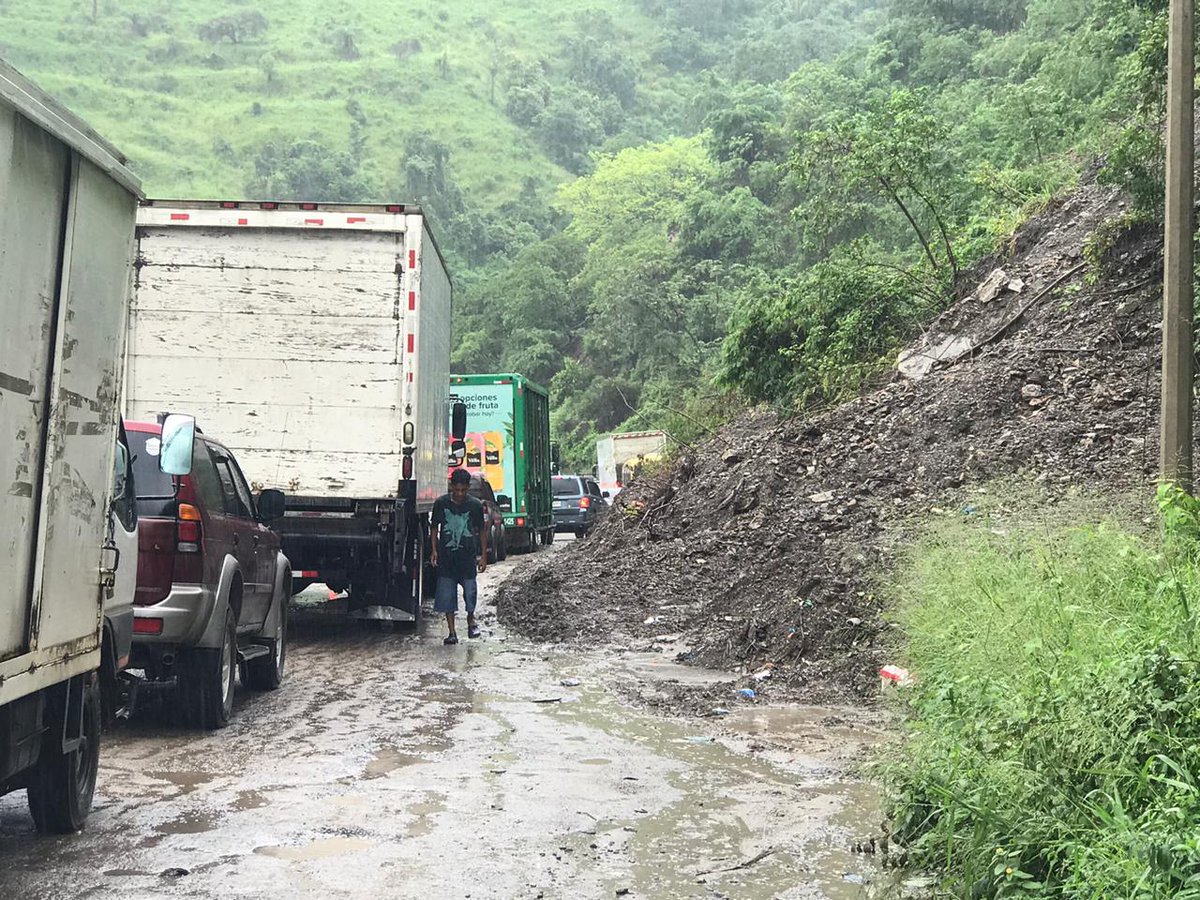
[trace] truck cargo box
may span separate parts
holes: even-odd
[[[103,600],[101,588],[102,548],[106,540],[119,414],[120,358],[125,332],[134,218],[140,188],[118,152],[8,65],[0,61],[0,335],[0,550],[7,563],[9,599],[0,605],[0,706],[99,666]]]
[[[164,410],[187,411],[235,452],[256,488],[278,488],[294,498],[344,500],[397,498],[404,480],[415,486],[417,505],[425,510],[443,490],[447,441],[451,283],[424,216],[415,207],[368,205],[181,201],[148,200],[138,214],[137,269],[128,354],[126,411],[130,418],[150,418]]]

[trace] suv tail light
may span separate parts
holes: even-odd
[[[579,504],[579,508],[585,510],[589,508],[591,504],[591,497],[585,496],[580,499]]]
[[[177,540],[176,551],[180,553],[199,553],[202,536],[202,523],[199,509],[190,503],[179,503],[177,515]]]

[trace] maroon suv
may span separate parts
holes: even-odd
[[[162,428],[156,423],[127,422],[126,426],[134,465],[140,535],[132,668],[145,670],[147,682],[161,687],[176,683],[184,719],[195,727],[218,728],[229,723],[233,706],[235,666],[240,666],[244,686],[265,690],[277,688],[283,679],[286,652],[286,621],[292,574],[278,537],[267,525],[283,513],[283,494],[265,490],[255,499],[232,453],[220,443],[196,431],[190,474],[174,476],[161,473],[158,464]]]

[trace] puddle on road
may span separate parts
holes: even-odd
[[[156,826],[154,831],[166,835],[177,835],[198,834],[212,831],[216,825],[217,818],[213,813],[202,811],[187,811],[174,819]]]
[[[852,845],[876,833],[882,818],[876,788],[840,771],[837,761],[856,756],[883,736],[854,710],[779,707],[740,710],[727,719],[691,724],[630,711],[606,691],[584,693],[579,704],[540,707],[548,715],[567,723],[628,740],[648,756],[682,761],[686,767],[665,778],[680,798],[631,818],[597,819],[593,837],[579,836],[574,852],[602,870],[621,861],[630,866],[622,877],[604,878],[605,887],[615,891],[628,887],[634,895],[688,897],[733,896],[746,900],[766,900],[780,896],[855,900],[882,877],[877,859],[851,852]],[[792,750],[807,750],[788,765],[726,746],[721,739],[722,730]],[[657,675],[673,679],[683,667],[666,664],[651,667]],[[582,766],[611,762],[594,756],[577,760]],[[708,684],[715,674],[701,670],[695,680]],[[645,678],[644,667],[633,670]]]
[[[248,790],[239,792],[230,805],[231,808],[237,811],[244,811],[262,808],[268,806],[270,802],[266,795],[262,791]]]
[[[394,747],[384,747],[377,751],[364,770],[363,779],[370,780],[380,778],[388,775],[402,768],[423,763],[427,761],[424,757],[399,750]]]
[[[215,773],[200,771],[173,771],[159,770],[147,772],[148,776],[157,780],[164,781],[180,789],[180,794],[185,795],[191,793],[204,786],[218,777]]]
[[[254,848],[253,853],[278,859],[295,862],[313,861],[338,857],[350,853],[365,851],[376,846],[373,842],[357,838],[337,837],[316,840],[304,846],[260,846]]]
[[[723,671],[682,665],[659,653],[630,653],[623,658],[623,664],[630,672],[649,681],[677,683],[692,686],[701,686],[735,682],[739,678],[735,674]]]
[[[863,714],[852,709],[802,706],[781,707],[741,707],[720,721],[721,727],[743,737],[759,739],[768,744],[795,752],[835,756],[844,759],[855,755],[862,750],[876,745],[887,736],[877,725],[864,721]]]
[[[434,831],[435,825],[434,817],[446,812],[447,808],[443,798],[431,799],[411,804],[404,811],[416,817],[413,822],[408,825],[405,831],[405,836],[410,839],[427,836]]]

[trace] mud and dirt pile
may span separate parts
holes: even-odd
[[[1089,184],[1027,223],[1005,250],[972,273],[973,292],[932,324],[919,345],[904,354],[889,383],[821,415],[787,420],[765,412],[749,412],[703,444],[682,451],[672,465],[622,492],[603,526],[579,546],[524,566],[500,593],[500,618],[536,639],[647,649],[679,641],[682,661],[759,675],[745,683],[768,695],[803,696],[819,702],[872,695],[890,643],[877,584],[893,559],[893,524],[938,512],[969,516],[973,492],[997,476],[1019,475],[1055,488],[1076,484],[1125,487],[1154,477],[1157,435],[1160,246],[1155,232],[1120,227],[1126,204],[1117,192]]]

